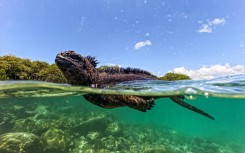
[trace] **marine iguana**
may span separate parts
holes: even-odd
[[[59,53],[56,57],[55,62],[64,75],[68,82],[73,85],[79,85],[100,88],[104,88],[108,86],[111,86],[124,81],[145,80],[158,80],[158,78],[150,73],[146,71],[140,69],[132,68],[105,69],[100,70],[95,68],[98,63],[95,57],[89,56],[84,57],[74,51],[66,51]],[[126,106],[140,111],[145,112],[153,107],[155,99],[162,98],[167,98],[165,97],[147,97],[141,96],[119,95],[95,94],[87,94],[83,96],[87,101],[104,108],[112,108]],[[177,96],[172,96],[166,97],[171,99],[174,102],[188,109],[214,120],[212,116],[205,112],[183,101],[185,96],[179,95]]]

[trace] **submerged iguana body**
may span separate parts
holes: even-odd
[[[96,69],[97,62],[94,57],[89,56],[85,57],[82,56],[73,51],[64,51],[66,52],[59,53],[56,57],[55,61],[57,65],[64,75],[69,83],[73,85],[80,85],[100,88],[104,88],[108,86],[111,86],[124,81],[145,80],[157,80],[158,78],[150,73],[146,71],[138,69],[133,68],[129,68],[123,69],[125,68],[101,70]],[[118,95],[94,94],[85,94],[84,98],[92,103],[101,107],[107,108],[111,108],[127,106],[140,111],[145,112],[153,107],[155,98],[156,99],[160,97],[146,97],[140,96]],[[183,100],[183,96],[179,95],[180,96],[168,96],[172,101],[188,109],[198,113],[207,117],[211,119],[215,119],[213,117],[201,110],[191,105],[184,102]]]

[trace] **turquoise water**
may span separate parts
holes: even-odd
[[[122,83],[106,89],[99,89],[42,82],[24,81],[0,81],[0,152],[35,152],[54,153],[97,152],[101,153],[110,152],[114,152],[179,153],[245,153],[245,76],[241,75],[235,76],[223,77],[211,80],[165,82],[167,81],[142,81]],[[82,96],[87,93],[108,94],[123,94],[145,96],[158,96],[185,95],[185,101],[207,112],[213,116],[216,120],[211,120],[177,105],[167,98],[163,98],[156,100],[156,104],[153,109],[144,113],[127,107],[108,109],[101,108],[86,101]]]

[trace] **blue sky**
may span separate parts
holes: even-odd
[[[245,16],[245,2],[242,0],[219,0],[205,1],[183,0],[0,0],[0,55],[12,54],[17,56],[34,60],[40,60],[54,63],[54,58],[58,52],[68,50],[74,50],[84,55],[91,55],[96,56],[101,65],[106,65],[115,64],[125,67],[130,66],[145,69],[157,75],[161,75],[166,73],[170,70],[176,72],[184,72],[188,74],[195,73],[206,73],[199,70],[205,67],[207,72],[216,66],[230,70],[229,73],[238,67],[239,74],[245,70]]]

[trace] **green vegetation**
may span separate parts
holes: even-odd
[[[55,64],[49,65],[48,63],[40,61],[32,61],[28,59],[24,59],[11,55],[8,55],[4,56],[0,56],[0,80],[34,80],[45,81],[61,83],[65,83],[67,81],[66,80],[62,73]]]
[[[100,71],[107,71],[111,69],[118,69],[119,71],[120,67],[120,66],[117,65],[113,66],[101,65],[103,66],[101,66],[98,68],[96,68]]]
[[[160,80],[172,81],[179,80],[190,80],[192,79],[188,76],[183,74],[173,73],[171,72],[164,75],[165,76],[160,77]]]

